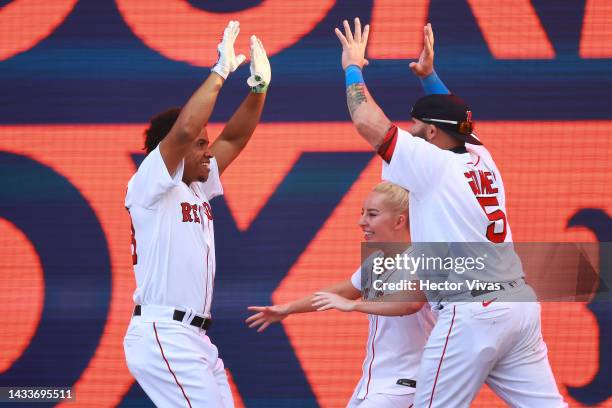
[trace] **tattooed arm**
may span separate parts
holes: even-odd
[[[382,143],[385,136],[392,126],[392,123],[373,99],[366,87],[363,83],[349,86],[346,91],[348,108],[353,122],[359,134],[377,151]]]
[[[366,25],[362,33],[360,20],[355,17],[355,35],[352,34],[349,23],[344,19],[343,23],[345,32],[344,34],[336,27],[335,32],[342,45],[342,65],[346,75],[346,93],[348,108],[353,122],[357,130],[375,150],[378,150],[386,134],[393,126],[391,122],[376,103],[367,89],[362,77],[361,68],[369,63],[365,58],[365,53],[369,32],[369,25]]]

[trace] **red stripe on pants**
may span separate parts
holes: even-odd
[[[169,363],[165,356],[162,346],[160,342],[156,328],[156,324],[153,321],[153,325],[156,338],[158,344],[163,358],[166,363],[167,367],[169,371],[172,375],[173,376],[176,383],[179,387],[186,400],[189,407],[192,408],[191,404],[182,386],[179,382],[175,374],[171,368]]]
[[[442,354],[440,360],[437,372],[432,391],[430,398],[429,408],[430,407],[432,406],[435,389],[439,374],[440,374],[441,367],[444,356],[448,343],[449,338],[451,333],[454,322],[455,316],[455,312],[456,306],[453,306],[453,315],[450,327],[446,339]]]

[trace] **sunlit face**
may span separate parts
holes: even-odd
[[[206,127],[205,126],[200,134],[189,148],[185,157],[185,166],[183,180],[188,184],[195,181],[205,182],[208,178],[210,171],[210,159],[213,157],[210,148]]]
[[[364,234],[364,240],[371,242],[398,242],[402,241],[402,235],[406,232],[401,229],[406,229],[406,214],[398,214],[391,209],[386,203],[384,194],[376,192],[371,192],[365,200],[363,206],[359,224]]]

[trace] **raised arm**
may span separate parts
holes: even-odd
[[[258,327],[258,332],[265,330],[270,324],[281,321],[291,314],[313,312],[317,310],[313,305],[314,295],[309,295],[300,299],[280,305],[266,306],[251,306],[247,309],[256,313],[246,319],[246,323],[252,328]],[[338,283],[323,289],[323,291],[336,294],[344,298],[352,299],[356,299],[361,296],[361,292],[355,288],[350,279]]]
[[[411,70],[420,80],[424,90],[427,95],[434,94],[450,94],[449,90],[438,76],[434,68],[434,37],[433,30],[429,22],[424,28],[424,34],[423,49],[417,62],[411,62],[409,66]]]
[[[343,22],[345,33],[336,27],[335,32],[342,46],[342,66],[345,71],[347,105],[353,122],[358,132],[375,150],[379,149],[386,135],[392,127],[392,123],[373,99],[366,86],[362,74],[362,68],[369,63],[365,58],[365,51],[367,44],[369,32],[369,25],[366,25],[362,33],[360,20],[355,17],[355,32],[354,37],[349,24],[345,19]]]
[[[211,150],[217,161],[220,174],[224,171],[227,167],[239,154],[246,145],[253,133],[260,119],[264,104],[268,87],[271,79],[271,70],[268,58],[261,42],[254,34],[250,39],[251,65],[250,64],[251,75],[247,81],[252,91],[245,99],[226,125],[222,132],[212,145]]]
[[[218,47],[219,60],[206,80],[191,97],[182,109],[180,114],[170,131],[160,144],[160,152],[170,174],[174,174],[177,167],[185,155],[189,146],[198,136],[209,119],[224,81],[230,73],[234,71],[246,58],[242,55],[236,56],[234,50],[234,43],[240,29],[238,21],[230,21],[224,31],[222,40]]]

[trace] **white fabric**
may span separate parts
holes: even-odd
[[[416,388],[397,384],[398,379],[416,380],[418,370],[424,346],[435,323],[435,318],[427,303],[421,310],[414,314],[403,316],[384,316],[368,315],[369,325],[369,332],[366,347],[366,355],[362,367],[362,376],[355,389],[354,398],[362,400],[369,398],[374,394],[397,395],[413,394]],[[360,267],[351,277],[351,282],[356,289],[362,290],[362,271]],[[394,282],[404,278],[399,274],[384,277],[385,282]],[[363,269],[371,274],[371,267]],[[376,295],[372,292],[370,298]]]
[[[370,394],[366,399],[360,399],[354,395],[352,396],[347,405],[347,408],[413,408],[414,394],[393,395],[385,394]]]
[[[466,242],[483,243],[490,242],[486,235],[491,222],[486,215],[498,210],[506,214],[504,185],[501,176],[490,155],[484,146],[468,145],[469,153],[459,154],[441,149],[426,141],[398,128],[397,142],[390,163],[383,162],[382,178],[400,185],[409,191],[409,212],[411,240],[416,243],[441,242]],[[460,277],[466,280],[480,280],[490,282],[506,282],[518,279],[524,276],[520,261],[511,245],[512,237],[509,222],[495,221],[494,231],[498,234],[505,228],[506,233],[504,241],[508,245],[490,245],[486,271],[468,270]],[[475,194],[470,187],[470,180],[465,174],[473,171],[478,175],[490,173],[491,187],[496,193],[483,193]],[[485,206],[487,213],[479,203],[479,199],[495,198],[499,205],[495,206]],[[468,253],[472,248],[463,245],[461,256],[483,256],[479,253]],[[482,245],[473,249],[477,252]]]
[[[541,334],[540,303],[524,301],[535,298],[535,294],[529,286],[524,285],[508,299],[500,298],[490,303],[484,302],[443,303],[438,313],[438,319],[425,348],[418,378],[415,407],[441,407],[448,408],[469,407],[485,381],[510,407],[523,408],[554,408],[567,407],[558,391],[547,357],[547,348]]]
[[[417,380],[415,407],[468,407],[484,382],[488,383],[496,393],[512,407],[567,407],[558,391],[547,357],[547,350],[541,334],[540,307],[532,290],[528,285],[519,285],[515,291],[491,292],[491,300],[456,303],[441,302],[437,322],[426,344]],[[504,187],[501,176],[491,156],[484,146],[467,145],[468,153],[459,154],[443,150],[400,129],[390,164],[383,164],[383,178],[410,190],[409,207],[412,242],[483,243],[490,241],[487,230],[493,223],[488,219],[496,211],[506,212]],[[465,272],[463,279],[497,282],[507,282],[521,278],[523,274],[520,260],[513,249],[510,226],[500,220],[495,222],[493,233],[498,234],[506,227],[503,244],[490,245],[494,262],[490,258],[486,270]],[[490,172],[491,187],[475,186],[467,176],[473,171],[482,182],[482,176]],[[479,202],[486,199],[498,201],[497,207],[485,206],[486,214]],[[511,296],[503,302],[503,295]]]
[[[143,306],[143,316],[133,316],[124,339],[124,350],[129,370],[155,405],[159,407],[199,407],[216,408],[220,407],[231,408],[234,404],[223,362],[218,356],[218,351],[204,331],[169,318],[174,309],[160,306],[152,307]]]
[[[180,163],[174,175],[169,174],[158,147],[144,159],[136,173],[129,182],[125,203],[132,219],[134,230],[136,262],[134,266],[137,287],[132,298],[136,304],[147,305],[153,304],[192,309],[209,317],[212,298],[213,283],[216,263],[212,214],[208,200],[223,193],[216,160],[211,158],[209,178],[205,183],[193,182],[189,187],[181,181],[184,167],[184,160]]]

